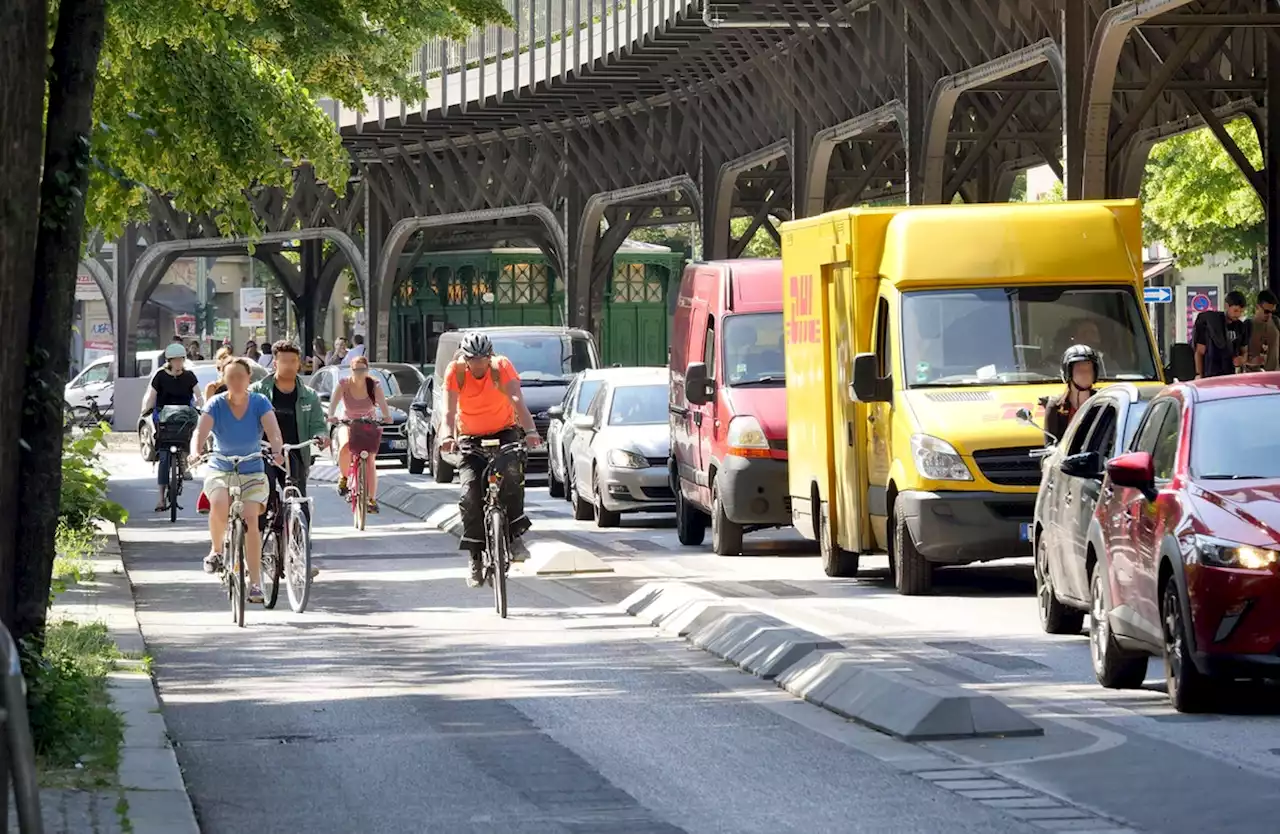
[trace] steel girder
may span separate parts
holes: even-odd
[[[727,257],[743,248],[727,231],[732,216],[751,216],[753,225],[899,195],[915,203],[1005,199],[1019,169],[1046,162],[1063,178],[1070,198],[1134,194],[1146,152],[1158,137],[1234,114],[1258,114],[1268,45],[1280,44],[1276,15],[1262,15],[1255,0],[741,0],[707,5],[664,3],[645,34],[583,64],[470,102],[383,109],[342,132],[353,159],[353,179],[344,199],[303,180],[305,200],[266,190],[255,199],[269,231],[321,226],[339,229],[358,242],[370,270],[369,310],[375,355],[386,342],[380,319],[396,282],[395,230],[411,218],[443,218],[424,239],[433,247],[448,247],[455,234],[504,240],[502,229],[466,230],[459,221],[494,223],[504,210],[540,206],[550,215],[519,232],[549,255],[565,277],[571,322],[590,326],[607,271],[596,268],[622,240],[618,230],[667,218],[701,220],[703,254]],[[166,218],[161,205],[156,220],[175,238],[207,236],[214,227],[208,219]]]

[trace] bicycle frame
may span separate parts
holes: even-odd
[[[368,466],[376,467],[377,452],[362,451],[357,453],[350,448],[350,433],[348,431],[347,446],[350,463],[346,474],[353,515],[354,526],[362,531],[365,527],[368,500],[377,496],[370,496],[366,493],[368,480]],[[348,427],[354,424],[370,424],[382,427],[383,420],[364,417],[338,420],[338,424]]]

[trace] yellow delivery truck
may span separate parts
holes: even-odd
[[[1070,344],[1088,343],[1102,355],[1101,381],[1162,384],[1163,374],[1141,300],[1143,280],[1140,209],[1136,200],[1061,203],[847,209],[782,225],[790,497],[795,528],[819,541],[825,572],[833,576],[854,576],[863,553],[888,553],[896,587],[903,595],[929,592],[935,567],[1030,555],[1030,538],[1043,434],[1015,417],[1025,407],[1043,421],[1042,398],[1063,391],[1060,357]]]

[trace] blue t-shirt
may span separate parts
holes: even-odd
[[[237,420],[232,410],[227,392],[212,397],[205,406],[204,413],[210,415],[214,422],[213,429],[214,449],[217,453],[230,456],[246,456],[261,450],[262,427],[261,422],[263,416],[273,410],[271,404],[266,396],[252,391],[249,395],[248,406],[242,418]],[[239,468],[240,473],[260,473],[266,470],[262,459],[242,462]],[[210,462],[211,467],[220,471],[232,471],[233,467],[229,462],[214,457]]]

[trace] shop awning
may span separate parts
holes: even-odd
[[[196,315],[199,298],[195,290],[180,284],[160,284],[146,301],[169,311],[176,315]],[[208,281],[208,297],[212,298],[217,289],[213,281]]]

